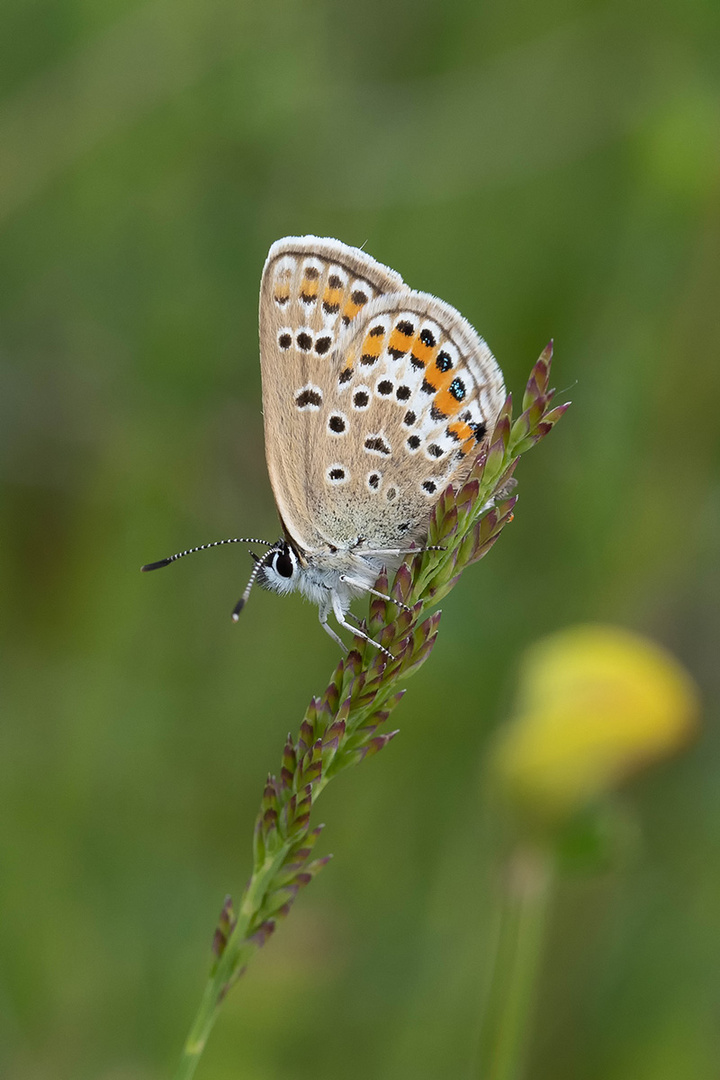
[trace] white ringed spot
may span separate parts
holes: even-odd
[[[308,384],[298,389],[295,394],[295,405],[299,411],[303,411],[318,412],[323,403],[323,395],[321,390],[318,386],[311,384]]]
[[[328,434],[335,437],[341,437],[348,433],[349,427],[348,417],[343,413],[338,411],[331,414],[327,424]]]
[[[437,460],[445,456],[447,450],[438,444],[438,442],[433,441],[428,444],[425,449],[425,455],[428,460]]]
[[[383,432],[369,433],[364,440],[364,448],[367,453],[374,454],[384,457],[390,457],[392,454],[392,448]]]
[[[353,392],[352,399],[353,408],[359,411],[364,411],[369,407],[371,394],[369,386],[364,385],[358,385]]]
[[[327,467],[325,475],[328,483],[332,486],[340,486],[349,480],[349,473],[345,466],[340,463],[333,463]]]
[[[297,348],[303,352],[308,352],[312,349],[314,336],[312,330],[308,327],[300,327],[296,334],[295,342]]]

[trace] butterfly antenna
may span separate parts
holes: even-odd
[[[261,569],[274,553],[277,549],[277,545],[273,545],[270,550],[261,558],[251,553],[256,561],[245,589],[240,599],[233,609],[232,614],[233,621],[238,622],[240,614],[246,603],[254,583]]]
[[[271,548],[276,544],[261,539],[253,538],[229,538],[197,546],[175,554],[159,561],[142,566],[141,569],[144,572],[155,570],[168,565],[187,555],[200,551],[227,544],[244,543],[252,543],[261,544]]]

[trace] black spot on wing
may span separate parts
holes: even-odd
[[[458,401],[463,401],[467,393],[465,385],[459,377],[455,377],[450,385],[448,389],[450,394]]]
[[[318,407],[322,405],[323,398],[321,392],[310,389],[304,389],[296,395],[295,401],[297,408],[304,408],[310,406],[314,406]]]
[[[366,450],[388,456],[392,453],[391,448],[381,436],[371,435],[366,438],[364,444]]]

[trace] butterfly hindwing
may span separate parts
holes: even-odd
[[[305,478],[305,501],[319,532],[336,546],[352,545],[359,537],[367,548],[399,548],[424,536],[433,506],[447,485],[464,481],[484,437],[491,432],[505,396],[502,375],[487,345],[455,309],[429,294],[410,291],[382,296],[367,305],[339,339],[334,361],[335,383],[316,412],[301,416],[314,449]]]

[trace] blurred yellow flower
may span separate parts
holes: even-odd
[[[699,699],[695,685],[678,661],[663,648],[636,634],[612,626],[580,625],[544,639],[527,651],[520,673],[519,700],[515,718],[500,732],[491,757],[492,769],[506,795],[536,814],[555,818],[564,816],[617,783],[629,773],[680,748],[695,731],[699,713]]]

